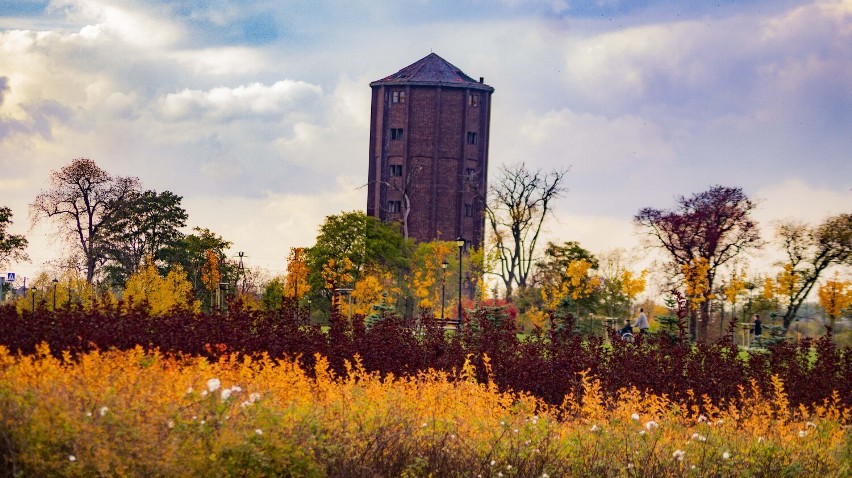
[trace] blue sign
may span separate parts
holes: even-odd
[[[6,281],[9,282],[14,282],[15,280],[15,273],[13,272],[7,272],[6,277]]]

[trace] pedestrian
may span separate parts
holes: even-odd
[[[755,338],[760,337],[762,334],[762,322],[759,315],[758,314],[754,314],[753,319],[754,328],[754,332]]]
[[[640,313],[636,320],[632,325],[632,327],[638,327],[641,334],[646,334],[649,330],[649,324],[648,319],[644,312],[644,308],[640,308]]]

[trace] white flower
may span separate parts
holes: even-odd
[[[700,415],[698,419],[698,423],[707,422],[708,422],[708,420],[706,416],[702,414],[703,415]]]
[[[171,429],[172,428],[174,427],[174,421],[172,420],[168,420],[167,425],[167,427]]]
[[[92,416],[92,412],[89,411],[88,413],[87,411],[85,415],[88,417],[91,417]]]
[[[249,395],[249,400],[252,404],[253,403],[259,400],[261,396],[259,393],[255,392],[254,392]]]
[[[682,450],[678,449],[673,452],[673,457],[679,461],[683,461],[683,459],[686,453]]]
[[[640,417],[639,417],[638,413],[633,413],[631,416],[632,419],[638,421]]]
[[[765,441],[764,437],[760,436],[762,437],[758,437],[758,443],[763,443]]]
[[[503,473],[502,472],[498,472],[497,475],[498,477],[502,477],[503,475]]]
[[[549,475],[547,473],[543,473],[541,477],[542,478],[549,478]]]
[[[68,460],[72,462],[76,461],[76,457],[73,455],[69,455],[68,458]]]
[[[207,390],[203,390],[201,393],[201,396],[206,396],[208,394]]]
[[[645,430],[640,430],[639,433],[639,435],[644,435],[646,433]]]
[[[234,393],[238,393],[242,391],[242,388],[239,386],[236,385],[231,387],[231,391]]]
[[[207,387],[210,392],[213,392],[220,388],[221,384],[220,380],[217,378],[212,378],[207,381]]]
[[[720,419],[715,422],[715,425],[720,425],[724,423],[724,420],[722,419]]]
[[[243,401],[240,405],[241,408],[245,408],[251,405],[252,404],[248,401]]]
[[[646,429],[650,431],[651,430],[659,427],[658,423],[652,420],[651,420],[644,425]]]
[[[597,425],[592,425],[592,427],[590,429],[591,432],[595,432],[599,429]]]
[[[231,390],[226,388],[222,390],[221,395],[222,400],[227,400],[230,396],[232,392]]]
[[[191,386],[189,387],[188,388],[186,392],[187,395],[191,394],[193,392],[193,388]]]
[[[263,434],[263,431],[260,429],[255,429],[255,434],[259,436]]]
[[[726,451],[726,452],[723,453],[722,456],[723,459],[726,460],[730,458],[730,453]]]
[[[706,441],[706,437],[697,433],[693,433],[693,434],[691,437],[692,440],[697,440],[702,442]]]
[[[508,464],[506,468],[510,470],[512,469],[512,465]]]
[[[518,429],[514,429],[513,431],[515,434],[519,433],[519,430]]]
[[[800,437],[804,437],[807,436],[808,432],[804,430],[800,430],[798,433],[799,438]]]
[[[501,426],[505,426],[506,425],[505,421],[501,421],[500,424]]]
[[[494,466],[496,463],[495,459],[494,461],[493,459],[490,463],[490,466]]]
[[[816,429],[817,427],[815,423],[809,421],[809,422],[806,423],[806,429],[811,428],[812,428]]]
[[[99,415],[101,416],[105,416],[105,415],[109,409],[105,406],[104,406],[99,409]]]

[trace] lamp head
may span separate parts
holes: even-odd
[[[457,245],[460,249],[463,248],[466,242],[466,241],[463,237],[459,236],[456,240],[456,243]]]
[[[447,261],[445,259],[441,264],[441,268],[443,269],[447,269],[448,265],[449,265]]]

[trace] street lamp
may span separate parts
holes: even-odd
[[[312,301],[309,297],[307,300],[308,307],[307,314],[307,319],[306,321],[309,325],[311,321],[311,305]]]
[[[31,288],[32,292],[32,310],[34,313],[35,309],[35,296],[37,288],[38,287],[34,286]]]
[[[445,259],[441,264],[442,271],[442,275],[441,277],[442,281],[441,304],[441,319],[443,320],[445,317],[444,309],[445,301],[445,280],[446,270],[449,264]]]
[[[57,278],[52,279],[54,291],[53,292],[53,309],[55,312],[56,308],[56,302],[57,286],[58,282],[59,282]]]
[[[462,260],[462,252],[465,245],[466,241],[462,236],[459,236],[456,241],[459,251],[459,266],[458,289],[458,323],[457,327],[460,332],[462,328]]]

